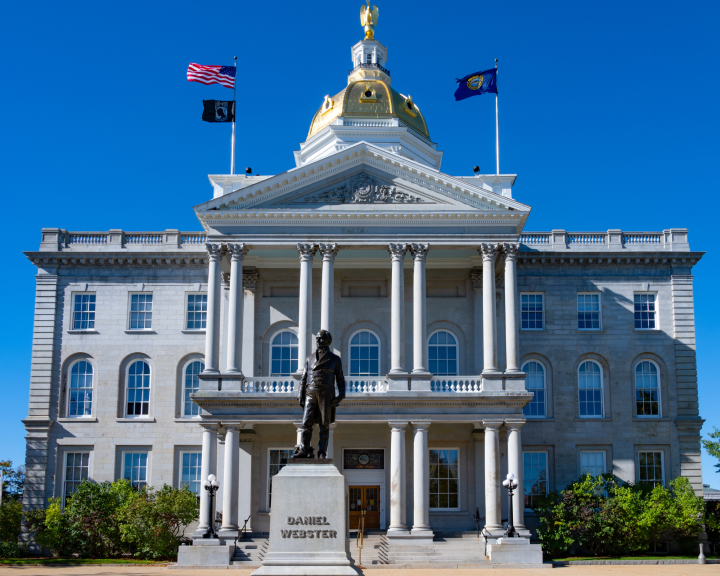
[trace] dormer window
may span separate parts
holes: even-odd
[[[367,82],[365,88],[361,94],[360,98],[360,102],[365,103],[377,103],[377,96],[375,91],[372,87],[371,83]]]

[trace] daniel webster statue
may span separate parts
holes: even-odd
[[[319,423],[318,459],[325,459],[327,455],[327,449],[329,437],[329,425],[335,421],[335,409],[339,402],[345,398],[345,381],[342,368],[341,359],[328,349],[333,339],[331,334],[325,330],[320,330],[316,337],[317,350],[306,359],[299,392],[299,402],[304,409],[302,425],[301,444],[296,446],[294,457],[299,458],[314,458],[313,449],[310,444],[314,425]],[[335,383],[340,394],[335,396]]]

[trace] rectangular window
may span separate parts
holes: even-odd
[[[580,461],[581,475],[589,474],[594,477],[596,477],[606,472],[605,465],[605,451],[580,451]]]
[[[191,491],[197,495],[200,495],[201,483],[201,452],[181,452],[181,474],[180,487],[188,486]]]
[[[73,330],[90,330],[94,329],[96,300],[96,294],[74,294],[73,326]]]
[[[601,330],[600,294],[594,293],[577,293],[577,310],[578,330]]]
[[[76,490],[83,480],[88,480],[89,470],[89,452],[68,452],[65,456],[65,470],[63,492],[63,501],[66,501]]]
[[[123,454],[123,478],[129,480],[134,488],[143,488],[147,486],[147,476],[148,452],[127,452]]]
[[[523,489],[525,504],[525,508],[530,509],[536,505],[539,497],[547,494],[548,490],[548,477],[547,452],[523,452]]]
[[[429,454],[430,461],[429,488],[429,495],[430,509],[459,509],[459,489],[458,482],[459,476],[458,455],[459,451],[455,449],[430,449]]]
[[[152,319],[152,302],[153,298],[152,294],[131,294],[129,330],[144,330],[151,329]]]
[[[656,314],[656,294],[643,293],[637,294],[634,294],[634,322],[636,330],[653,329],[657,329]]]
[[[188,294],[187,298],[186,315],[186,330],[197,330],[206,329],[207,311],[207,294]]]
[[[523,293],[521,296],[521,329],[526,330],[544,330],[544,311],[543,294]]]
[[[294,451],[293,449],[271,449],[269,455],[268,489],[268,511],[271,507],[272,479],[287,463],[287,460],[293,455]]]
[[[654,487],[658,485],[664,485],[663,456],[663,451],[639,451],[639,481],[650,484]]]

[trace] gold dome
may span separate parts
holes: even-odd
[[[398,118],[405,124],[424,137],[430,140],[429,132],[423,116],[411,97],[403,95],[393,89],[381,80],[372,80],[365,79],[352,82],[343,90],[331,98],[326,97],[325,101],[313,118],[308,135],[309,139],[330,124],[338,117],[371,119],[380,118]]]

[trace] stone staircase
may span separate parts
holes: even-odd
[[[238,540],[235,553],[231,565],[237,568],[256,568],[261,566],[261,563],[267,552],[269,544],[267,535],[256,535],[252,534],[242,539]]]

